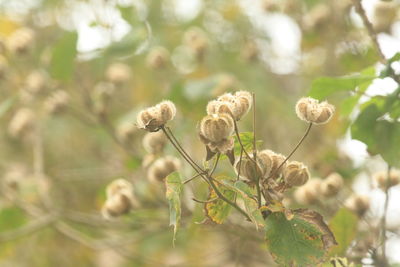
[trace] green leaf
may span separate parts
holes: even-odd
[[[347,249],[355,237],[357,232],[358,218],[354,213],[345,208],[341,208],[330,221],[329,226],[332,231],[333,232],[338,243],[338,246],[334,247],[330,253],[332,255],[344,256]]]
[[[14,229],[15,229],[23,225],[27,222],[27,218],[24,212],[24,211],[19,208],[15,207],[7,207],[0,210],[0,232],[8,231]]]
[[[210,187],[210,193],[208,199],[209,200],[215,199],[217,200],[211,202],[205,203],[204,209],[205,209],[206,216],[212,221],[218,224],[222,224],[226,218],[227,218],[230,213],[232,207],[227,203],[221,199],[217,199],[218,197],[214,190]],[[235,197],[235,191],[227,187],[222,185],[216,184],[219,190],[228,200],[233,201],[234,201]],[[221,178],[217,178],[215,179],[219,179]]]
[[[170,217],[170,226],[174,226],[173,244],[175,243],[177,230],[179,226],[181,218],[181,200],[180,200],[183,187],[182,180],[181,176],[179,172],[173,172],[167,176],[165,180],[166,186],[166,197],[168,201],[169,205]]]
[[[0,105],[0,118],[11,108],[15,101],[15,97],[9,97],[9,98],[3,101]]]
[[[51,73],[54,78],[62,80],[69,80],[73,74],[74,68],[74,63],[75,57],[77,53],[77,47],[76,49],[77,44],[78,36],[76,32],[66,32],[62,37],[55,45],[53,49],[51,58],[50,67]]]
[[[289,221],[282,212],[271,213],[265,220],[266,240],[267,246],[271,254],[278,264],[285,266],[315,266],[322,261],[329,247],[335,244],[335,239],[329,229],[323,221],[322,216],[316,212],[304,209],[293,210],[293,217]]]
[[[321,100],[326,99],[330,95],[337,92],[342,91],[354,91],[358,85],[359,86],[370,83],[377,77],[369,72],[372,70],[368,69],[362,74],[359,74],[351,76],[337,77],[338,78],[328,77],[322,77],[317,79],[312,82],[311,89],[308,95],[313,98]],[[364,73],[368,73],[370,75],[365,75]]]

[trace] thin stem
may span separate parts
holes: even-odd
[[[380,58],[380,61],[385,64],[387,63],[387,60],[384,55],[378,42],[375,31],[374,32],[373,26],[366,15],[366,13],[363,7],[362,8],[361,0],[353,0],[354,5],[357,12],[361,17],[363,21],[364,26],[366,27],[369,35],[373,43],[376,48]]]
[[[390,179],[390,175],[391,167],[392,166],[388,165],[386,181],[385,190],[385,195],[384,210],[381,222],[381,226],[382,244],[382,259],[386,267],[387,263],[386,254],[386,243],[387,239],[386,234],[387,231],[386,226],[388,207],[389,201],[389,193]]]
[[[300,140],[291,152],[286,158],[279,166],[276,170],[274,174],[276,174],[279,170],[289,159],[296,151],[303,142],[308,135],[310,131],[313,124],[311,123],[309,123],[309,125],[304,134]]]
[[[193,201],[204,204],[206,203],[210,203],[215,201],[218,200],[218,197],[214,198],[213,198],[209,200],[203,201],[205,200],[199,200],[195,198],[192,198]]]
[[[200,174],[197,174],[192,177],[184,181],[183,184],[186,184],[190,182],[196,178],[200,176]]]
[[[256,171],[258,169],[257,158],[256,139],[256,111],[255,113],[256,101],[255,94],[253,91],[252,95],[253,105],[253,151],[254,167]],[[260,178],[258,174],[255,178],[256,178],[256,185],[257,197],[258,207],[261,207],[261,194],[260,183],[259,185]]]
[[[237,180],[239,180],[240,175],[241,171],[241,165],[243,154],[243,148],[241,148],[239,160],[238,165],[238,166]]]
[[[218,154],[214,164],[213,168],[209,174],[209,176],[212,176],[216,169],[220,158],[220,154]]]
[[[254,162],[255,162],[254,160],[248,153],[245,149],[240,137],[239,131],[237,125],[236,121],[234,119],[234,127],[235,133],[238,139],[239,145],[240,143],[241,148],[245,154],[248,158],[250,160]]]

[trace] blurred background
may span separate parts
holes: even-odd
[[[167,98],[177,105],[177,116],[170,126],[184,147],[200,163],[206,153],[197,135],[197,124],[204,115],[207,102],[221,94],[237,90],[248,90],[256,94],[257,138],[263,140],[263,147],[288,155],[308,126],[296,117],[293,107],[299,98],[306,95],[313,79],[322,76],[338,76],[354,73],[377,64],[379,57],[350,0],[212,0],[0,0],[0,169],[1,185],[0,209],[0,266],[249,266],[275,266],[263,243],[263,235],[233,215],[224,225],[203,225],[203,205],[191,201],[193,196],[206,200],[206,185],[196,181],[185,190],[182,225],[173,249],[164,185],[148,179],[147,170],[152,161],[159,156],[150,153],[141,145],[145,132],[135,126],[137,112]],[[385,170],[386,166],[379,156],[369,156],[363,144],[350,138],[346,130],[354,115],[339,112],[329,124],[315,127],[293,158],[305,162],[314,177],[325,177],[334,171],[343,176],[347,189],[335,200],[328,202],[330,209],[318,203],[310,205],[329,219],[343,200],[354,191],[368,195],[372,202],[366,220],[372,223],[382,214],[384,194],[370,182],[371,173]],[[363,5],[376,32],[384,54],[388,58],[400,51],[400,1],[363,0]],[[139,207],[128,214],[113,220],[106,220],[101,215],[101,209],[106,199],[105,188],[112,180],[123,178],[132,182]],[[386,94],[396,89],[397,84],[389,78],[375,80],[367,91],[369,95]],[[395,230],[400,223],[399,210],[394,206],[400,196],[398,188],[393,188],[387,221]],[[399,262],[400,242],[397,229],[387,242],[390,262]],[[356,262],[370,263],[367,248],[351,258]],[[241,131],[252,131],[252,116],[247,116],[239,125]],[[189,167],[182,163],[181,171],[187,179],[194,174]],[[178,157],[172,146],[167,145],[162,153]],[[341,110],[341,95],[328,100]],[[232,174],[226,162],[218,171]],[[288,193],[288,199],[295,207],[299,206]],[[369,228],[365,228],[364,236],[368,234]]]

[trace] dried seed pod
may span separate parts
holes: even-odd
[[[234,96],[239,100],[240,112],[237,117],[240,119],[242,117],[249,111],[252,105],[253,98],[251,93],[246,91],[237,91]]]
[[[288,162],[283,171],[283,176],[286,184],[290,186],[301,186],[305,184],[308,180],[310,175],[308,169],[303,163],[295,161],[291,161],[289,162]]]
[[[27,134],[33,129],[35,120],[35,115],[33,111],[27,108],[21,108],[15,113],[10,122],[8,129],[8,132],[12,138],[19,138]]]
[[[295,191],[294,196],[295,200],[300,204],[306,205],[310,205],[318,203],[320,191],[321,181],[320,179],[314,178],[315,179],[310,179],[306,184],[300,187]]]
[[[175,117],[176,113],[176,108],[172,101],[166,100],[156,105],[156,107],[159,111],[160,121],[163,121],[164,123],[164,124],[168,121],[173,119]]]
[[[161,127],[167,123],[167,121],[171,120],[175,117],[176,113],[176,108],[174,104],[170,101],[164,101],[153,107],[150,107],[142,111],[138,114],[137,121],[138,127],[152,132],[158,131]]]
[[[28,52],[31,48],[34,42],[34,38],[35,34],[33,30],[29,28],[23,27],[24,28],[20,28],[15,31],[8,37],[6,41],[6,45],[9,51],[16,54],[23,54]]]
[[[233,116],[235,106],[230,102],[225,101],[211,100],[207,105],[206,110],[208,115],[223,113],[226,113],[232,116]]]
[[[131,68],[127,65],[123,63],[112,63],[107,69],[105,74],[108,81],[115,84],[119,85],[128,81],[131,77]]]
[[[219,142],[215,143],[209,143],[208,146],[211,151],[215,153],[220,153],[225,154],[230,151],[234,148],[234,139],[232,138],[227,138],[229,139],[224,139]]]
[[[165,68],[169,60],[169,54],[168,50],[163,47],[154,47],[149,53],[146,58],[146,63],[149,68],[157,70]]]
[[[218,101],[226,101],[230,102],[234,100],[235,98],[236,97],[232,94],[230,93],[226,93],[222,95],[217,98]]]
[[[152,182],[163,182],[166,177],[171,173],[178,170],[180,167],[180,160],[174,157],[170,156],[166,156],[158,159],[149,167],[147,174],[148,179]]]
[[[131,183],[125,179],[120,178],[113,181],[109,184],[107,185],[106,190],[106,194],[107,198],[111,198],[113,196],[122,192],[129,192],[132,196],[133,199],[133,187],[132,183]]]
[[[167,139],[163,132],[149,132],[144,136],[143,141],[143,146],[148,153],[153,154],[158,154],[162,152],[167,142]]]
[[[136,132],[137,132],[137,128],[134,124],[133,122],[128,121],[124,121],[119,124],[116,129],[116,134],[118,138],[122,143],[127,144],[131,143]]]
[[[208,49],[209,43],[206,33],[201,29],[196,27],[193,27],[184,33],[183,42],[186,46],[190,48],[199,60],[203,60],[206,50]]]
[[[280,165],[285,161],[286,157],[283,155],[267,149],[268,150],[263,150],[258,154],[262,160],[264,160],[266,165],[270,166],[270,172],[268,176],[268,177],[272,175],[273,178],[278,177],[280,176],[285,168],[287,163],[286,163],[279,168]]]
[[[40,70],[35,70],[28,74],[26,78],[25,83],[25,88],[23,88],[33,94],[36,94],[42,92],[46,87],[47,82],[48,84],[48,78],[47,74]]]
[[[300,119],[309,123],[320,124],[324,124],[328,122],[331,118],[335,110],[334,106],[330,104],[325,101],[320,103],[315,99],[307,97],[308,98],[302,98],[297,102],[296,107],[296,114]]]
[[[393,186],[395,186],[399,184],[400,182],[400,173],[398,170],[392,169],[391,168],[389,175],[389,177],[387,171],[383,171],[375,173],[373,176],[379,188],[380,188],[383,190],[384,190]]]
[[[115,90],[115,88],[114,84],[107,82],[101,82],[97,84],[96,84],[91,95],[91,96],[94,106],[93,108],[95,113],[100,115],[106,113],[111,99],[114,94]]]
[[[106,189],[106,193],[107,199],[103,206],[102,210],[102,214],[105,218],[109,219],[115,217],[128,213],[133,207],[137,205],[136,200],[133,193],[133,185],[128,181],[124,179],[117,179],[112,182],[108,185]]]
[[[57,90],[46,99],[44,103],[44,107],[47,112],[51,114],[54,114],[62,112],[65,109],[69,102],[69,94],[63,90]]]
[[[234,122],[230,115],[223,113],[215,114],[204,117],[200,123],[200,133],[204,138],[210,142],[216,143],[220,142],[225,139],[227,139],[233,134],[234,130]]]
[[[327,197],[331,197],[337,195],[340,190],[343,186],[343,179],[341,175],[337,173],[332,173],[324,180],[323,181],[321,185],[321,192],[323,196]]]
[[[240,173],[240,176],[246,178],[246,179],[254,182],[258,179],[262,179],[266,174],[268,167],[264,165],[264,161],[257,157],[257,167],[253,159],[252,155],[250,160],[248,157],[243,157],[241,161],[238,161],[235,165],[235,171],[236,173]]]
[[[370,206],[370,201],[369,197],[361,195],[353,194],[345,201],[345,207],[346,207],[357,214],[360,217],[364,215],[369,208]]]

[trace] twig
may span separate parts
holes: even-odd
[[[366,27],[369,35],[373,43],[377,50],[380,60],[383,64],[387,64],[387,60],[385,57],[377,40],[376,34],[370,21],[369,21],[365,11],[361,3],[361,0],[353,0],[354,5],[357,12],[361,17],[363,21],[364,26]]]
[[[197,174],[192,177],[184,181],[183,184],[186,184],[190,182],[196,178],[200,176],[200,174]]]

